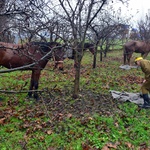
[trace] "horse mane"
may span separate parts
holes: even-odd
[[[84,44],[84,48],[90,48],[94,47],[94,44],[86,42]]]
[[[85,42],[83,46],[84,46],[84,49],[88,49],[89,48],[94,47],[94,44],[87,42]],[[83,47],[82,46],[82,42],[79,42],[77,43],[79,48]]]
[[[48,44],[57,46],[61,46],[61,44],[57,42],[53,41],[52,42],[48,42]]]
[[[61,46],[61,44],[57,42],[51,41],[53,42],[36,42],[34,41],[29,43],[32,45],[38,46],[40,51],[45,53],[50,51],[50,49],[54,47],[60,46],[60,47],[58,47],[58,49],[62,47]]]
[[[49,47],[49,46],[48,42],[30,42],[31,45],[37,46],[40,51],[46,53],[44,52],[48,52],[50,50]]]

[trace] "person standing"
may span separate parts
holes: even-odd
[[[135,64],[139,66],[139,68],[140,66],[142,71],[145,75],[145,78],[141,87],[142,96],[144,101],[144,104],[140,107],[144,108],[148,108],[149,107],[150,109],[150,99],[148,95],[150,92],[150,61],[142,58],[143,57],[137,57],[135,60]]]

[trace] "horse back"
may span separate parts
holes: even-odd
[[[130,41],[126,43],[125,42],[124,48],[124,52],[127,53],[134,53],[132,52],[140,53],[144,53],[150,50],[148,45],[147,44],[147,43],[140,41]]]
[[[150,51],[150,47],[149,43],[148,43],[141,41],[136,41],[135,48],[135,52],[137,53],[141,53],[142,54],[146,53]]]
[[[19,67],[30,64],[40,59],[43,55],[40,54],[42,53],[37,52],[37,48],[39,47],[35,46],[31,46],[29,43],[22,45],[7,43],[0,42],[0,65],[1,65],[7,68],[14,68]]]

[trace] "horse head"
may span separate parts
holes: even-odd
[[[86,49],[90,49],[89,50],[94,56],[95,52],[95,47],[93,43],[84,43],[84,47],[85,51]]]

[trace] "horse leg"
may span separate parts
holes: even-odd
[[[148,51],[147,53],[143,53],[140,55],[144,58],[146,58],[148,54]]]
[[[127,57],[128,65],[132,66],[131,65],[131,61],[130,61],[133,53],[129,53],[131,54],[127,54]]]
[[[128,53],[128,48],[127,50],[126,46],[124,46],[124,51],[123,55],[124,59],[124,65],[126,65],[127,59],[129,54]]]
[[[32,73],[30,82],[30,86],[28,94],[28,97],[31,98],[32,96],[32,91],[30,90],[33,90],[34,83],[33,74],[33,70]]]
[[[33,75],[34,83],[34,90],[39,90],[38,89],[39,80],[40,76],[41,70],[35,70]],[[34,93],[34,98],[37,100],[39,100],[38,92],[36,91]]]
[[[126,63],[126,54],[124,53],[123,57],[124,55],[124,66]]]
[[[32,73],[30,85],[30,89],[29,90],[33,90],[34,87],[34,90],[37,90],[38,88],[39,79],[41,71],[42,70],[33,70]],[[39,98],[37,91],[35,91],[34,93],[34,97],[37,101]],[[32,96],[32,92],[30,91],[28,93],[29,98],[30,97]]]
[[[128,55],[127,60],[129,66],[130,64],[130,57]]]

